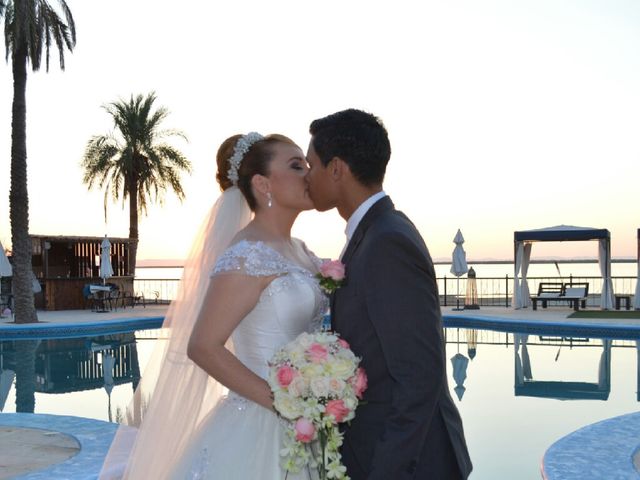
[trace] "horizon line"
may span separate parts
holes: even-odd
[[[177,259],[143,259],[136,263],[136,268],[183,268],[185,260]],[[530,264],[552,264],[556,262],[565,263],[598,263],[600,260],[590,257],[559,258],[551,257],[544,257],[530,260]],[[514,259],[483,259],[471,260],[467,259],[467,264],[514,264]],[[636,263],[638,259],[631,257],[617,257],[611,259],[611,263]],[[439,257],[433,260],[434,265],[452,264],[452,259]]]

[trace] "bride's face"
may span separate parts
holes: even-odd
[[[268,177],[271,188],[273,202],[279,206],[296,210],[309,210],[313,208],[313,203],[308,194],[305,178],[309,168],[304,155],[300,148],[296,146],[284,143],[278,143],[274,148],[274,153],[269,166],[269,173]]]

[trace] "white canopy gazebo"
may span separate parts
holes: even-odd
[[[611,271],[610,232],[606,229],[600,229],[562,225],[551,227],[525,231],[514,231],[514,272],[513,307],[517,309],[527,307],[531,304],[527,276],[531,253],[532,243],[539,241],[581,241],[598,240],[599,245],[598,252],[599,267],[603,280],[600,305],[603,310],[613,310],[614,297]]]

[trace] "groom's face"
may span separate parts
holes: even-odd
[[[306,181],[310,198],[313,202],[315,208],[319,211],[326,211],[336,206],[336,184],[331,174],[330,164],[325,166],[316,152],[313,146],[313,138],[309,145],[307,153],[307,161],[309,165],[309,170],[306,176]]]

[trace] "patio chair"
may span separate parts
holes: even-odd
[[[575,282],[571,283],[540,283],[537,295],[531,296],[533,310],[537,310],[537,302],[540,301],[544,309],[549,301],[567,301],[577,311],[581,307],[586,309],[586,301],[588,297],[588,292],[589,284],[586,282]]]
[[[117,310],[119,300],[122,304],[122,293],[117,286],[111,289],[107,294],[104,301],[108,304],[108,310]]]
[[[90,308],[92,310],[96,309],[95,308],[95,298],[90,289],[90,284],[85,284],[82,291],[83,296],[84,300],[84,309]]]
[[[532,302],[533,310],[537,310],[537,303],[539,300],[542,304],[542,307],[546,309],[548,300],[557,300],[563,295],[564,287],[562,283],[552,282],[541,282],[538,286],[538,290],[537,295],[531,295],[530,298]]]
[[[146,304],[144,294],[140,292],[138,292],[134,295],[133,300],[133,305],[142,304],[143,308],[146,308]]]
[[[144,294],[138,292],[134,294],[130,292],[123,292],[122,299],[122,304],[123,308],[128,304],[133,308],[135,305],[142,304],[143,308],[146,308],[146,304]]]

